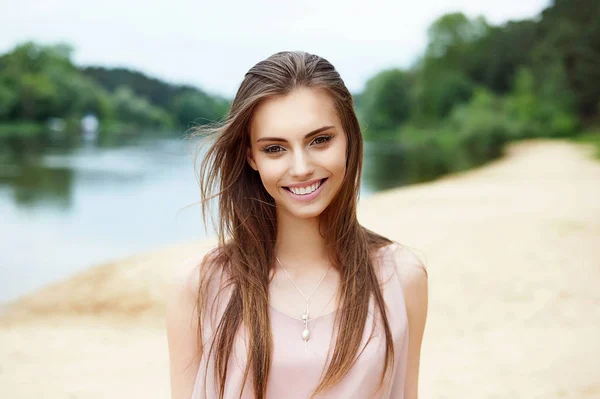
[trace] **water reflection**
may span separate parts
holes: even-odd
[[[406,173],[406,164],[405,149],[400,143],[394,142],[366,142],[364,150],[363,183],[363,191],[374,192],[392,188],[405,184],[408,180]]]
[[[42,205],[64,210],[68,209],[71,204],[72,189],[74,176],[74,169],[64,167],[54,168],[48,168],[31,161],[25,161],[17,164],[7,165],[3,165],[0,175],[0,185],[9,187],[9,190],[15,203],[22,207],[30,207]]]

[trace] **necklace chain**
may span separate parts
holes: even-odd
[[[306,296],[303,292],[298,286],[289,274],[278,258],[279,257],[275,257],[287,276],[288,277],[295,287],[305,299],[308,302],[310,298],[318,288],[324,279],[328,272],[331,267],[330,265],[329,268],[328,268],[321,278],[319,282],[310,294],[310,295]]]
[[[289,274],[283,265],[277,257],[275,258],[284,271],[287,276],[301,295],[303,296],[306,301],[306,306],[301,318],[303,322],[304,326],[302,333],[302,337],[304,341],[306,348],[306,344],[310,336],[310,333],[308,329],[308,323],[309,319],[308,314],[309,299],[316,291],[321,284],[328,273],[332,265],[330,265],[317,284],[311,293],[307,297],[304,293],[298,286]]]

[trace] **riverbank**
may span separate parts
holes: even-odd
[[[360,204],[360,220],[364,225],[416,249],[426,261],[430,278],[430,306],[422,353],[420,385],[422,398],[494,398],[498,397],[593,398],[600,396],[600,375],[595,354],[600,353],[600,294],[597,288],[600,274],[600,163],[593,158],[594,148],[565,141],[536,140],[510,144],[505,157],[480,168],[434,181],[375,194]],[[168,357],[163,315],[166,283],[175,264],[214,245],[210,240],[165,248],[102,265],[24,297],[5,310],[0,320],[0,385],[4,396],[12,398],[91,398],[168,397]]]

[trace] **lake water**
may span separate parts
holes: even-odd
[[[206,237],[199,204],[183,209],[199,200],[199,191],[193,168],[193,142],[184,140],[172,139],[152,139],[110,148],[101,148],[91,145],[68,149],[46,149],[34,156],[24,158],[18,163],[0,162],[0,303],[14,299],[27,292],[97,264],[162,246]],[[367,144],[365,148],[365,174],[361,191],[361,199],[380,189],[400,184],[398,178],[399,172],[393,168],[398,152],[385,147]],[[381,170],[376,167],[385,159],[387,166]]]

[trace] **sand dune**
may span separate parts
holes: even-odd
[[[481,168],[435,181],[380,193],[361,203],[360,217],[362,224],[416,249],[426,261],[430,278],[430,307],[422,354],[420,388],[422,398],[600,398],[600,339],[600,162],[593,160],[591,147],[559,141],[527,141],[508,146],[506,157]],[[210,247],[214,242],[206,241],[165,248],[100,266],[26,296],[5,309],[0,319],[0,398],[168,398],[168,358],[163,314],[166,283],[176,263]]]

